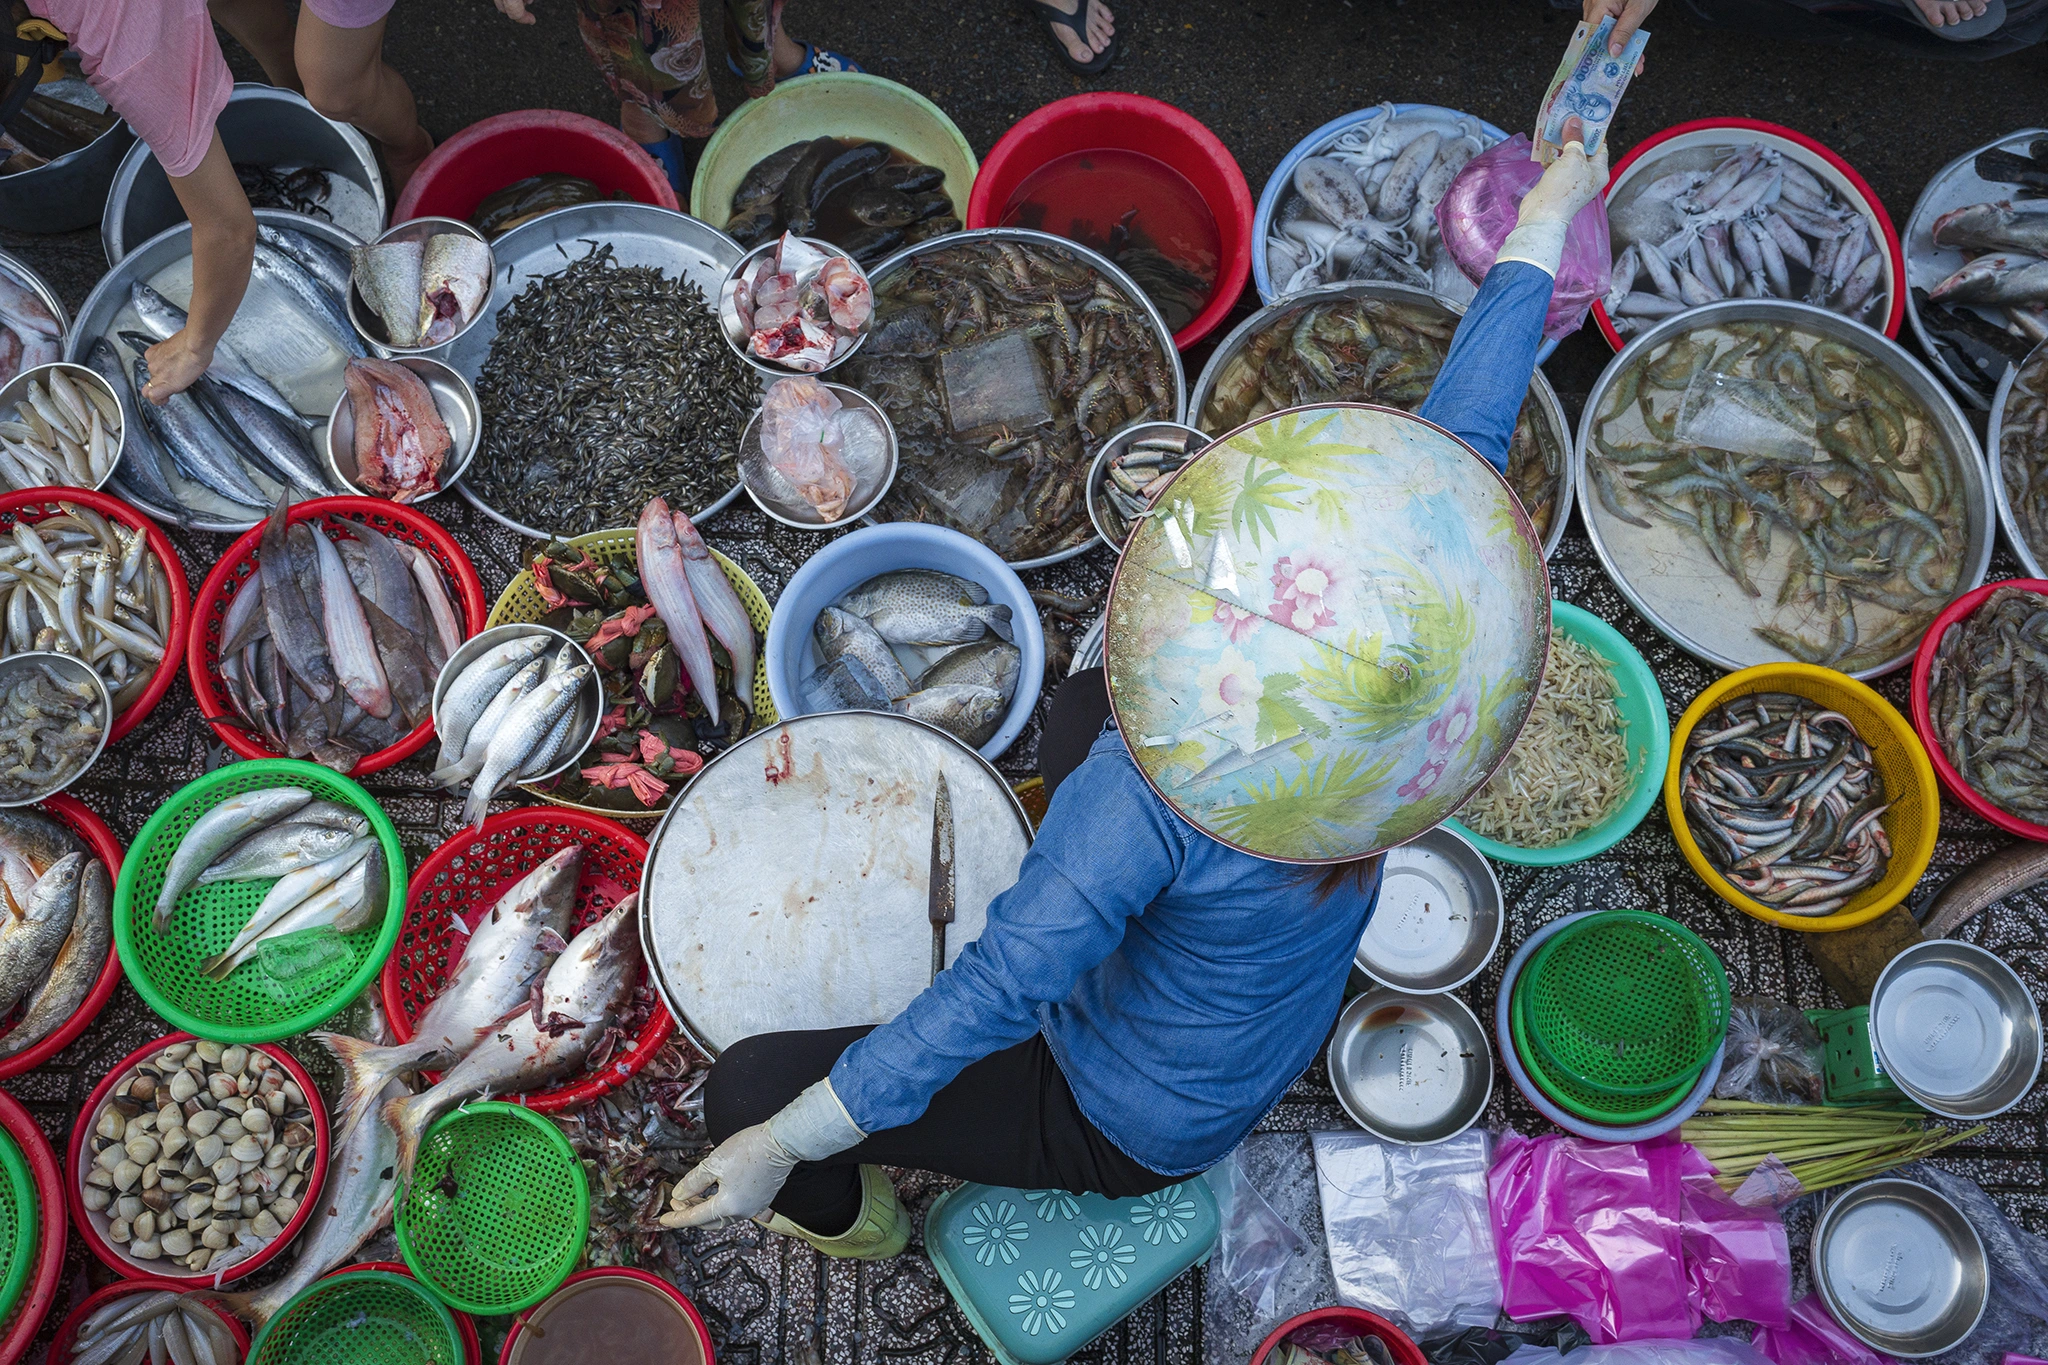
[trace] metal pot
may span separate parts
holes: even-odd
[[[101,214],[118,168],[137,139],[126,123],[120,121],[92,142],[41,167],[0,178],[0,228],[34,234],[67,232],[88,226]]]

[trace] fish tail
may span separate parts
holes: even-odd
[[[385,1102],[382,1111],[387,1122],[396,1135],[398,1143],[395,1166],[397,1187],[401,1191],[409,1187],[426,1129],[452,1104],[436,1097],[432,1090],[418,1095],[394,1098]]]
[[[354,1131],[356,1124],[372,1112],[388,1082],[401,1072],[416,1067],[432,1051],[415,1043],[384,1047],[348,1035],[321,1031],[313,1035],[333,1055],[343,1075],[333,1139],[338,1145]]]
[[[494,794],[483,782],[474,782],[465,801],[463,820],[464,827],[474,827],[481,832],[486,822],[489,802]]]
[[[188,1291],[183,1298],[252,1322],[261,1327],[275,1311],[274,1305],[264,1302],[264,1290],[230,1293],[214,1289]]]
[[[1014,631],[1011,619],[1012,614],[1011,609],[1007,604],[997,603],[989,606],[984,621],[988,628],[1006,642],[1014,643]]]
[[[481,760],[472,762],[469,754],[435,770],[430,775],[430,781],[444,788],[453,788],[474,777],[481,766]]]

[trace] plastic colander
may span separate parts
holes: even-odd
[[[113,905],[116,945],[124,969],[147,1005],[176,1026],[216,1042],[249,1044],[275,1041],[314,1028],[347,1006],[374,979],[396,940],[406,904],[406,859],[394,825],[374,800],[358,783],[315,764],[287,758],[236,763],[193,781],[173,795],[143,826],[122,866]],[[184,835],[207,811],[233,795],[292,784],[362,812],[383,849],[388,885],[386,912],[378,921],[334,941],[343,950],[331,962],[289,982],[276,979],[253,957],[220,982],[203,976],[199,964],[225,949],[243,927],[273,883],[267,879],[194,886],[180,898],[167,933],[153,925],[154,906],[166,871]]]
[[[1608,1128],[1628,1128],[1657,1121],[1686,1099],[1698,1080],[1697,1074],[1669,1090],[1647,1096],[1628,1097],[1604,1095],[1544,1069],[1541,1058],[1528,1039],[1519,978],[1507,1012],[1515,1054],[1535,1086],[1556,1105],[1577,1118]]]
[[[39,1233],[39,1211],[35,1182],[25,1154],[11,1136],[0,1130],[0,1248],[5,1251],[4,1270],[0,1270],[0,1325],[10,1318],[37,1262],[36,1250]]]
[[[541,1301],[568,1277],[585,1246],[589,1224],[589,1195],[583,1168],[566,1138],[551,1120],[516,1105],[483,1101],[437,1120],[423,1139],[412,1182],[396,1208],[395,1233],[404,1261],[421,1281],[452,1306],[480,1317],[518,1312]]]
[[[1696,1078],[1725,1036],[1732,995],[1719,957],[1695,934],[1664,916],[1637,911],[1609,911],[1571,925],[1550,939],[1530,961],[1522,979],[1519,1000],[1532,1057],[1545,1073],[1597,1095],[1638,1101],[1665,1094]]]
[[[383,1270],[351,1270],[322,1279],[296,1295],[259,1331],[248,1356],[248,1365],[333,1365],[344,1360],[350,1365],[465,1365],[466,1351],[455,1318],[420,1282]]]

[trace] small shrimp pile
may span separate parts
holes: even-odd
[[[1947,627],[1938,645],[1928,682],[1930,707],[1943,752],[1972,788],[2009,813],[2037,824],[2048,824],[2048,748],[2032,728],[2038,721],[2048,733],[2048,597],[2022,588],[2000,587],[1967,617]]]
[[[1527,720],[1505,762],[1458,816],[1465,825],[1487,838],[1519,848],[1549,848],[1576,838],[1604,822],[1627,797],[1642,766],[1630,763],[1618,701],[1622,691],[1609,662],[1589,646],[1561,632],[1553,630],[1543,682]]]

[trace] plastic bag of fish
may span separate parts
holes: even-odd
[[[1891,301],[1883,281],[1889,252],[1881,234],[1866,215],[1796,157],[1759,141],[1739,146],[1689,147],[1646,165],[1609,205],[1610,224],[1620,249],[1603,305],[1617,330],[1627,335],[1690,308],[1730,298],[1788,299],[1822,306],[1855,319],[1882,325]]]
[[[1435,211],[1443,248],[1470,282],[1483,280],[1518,221],[1521,203],[1542,177],[1542,166],[1530,156],[1530,140],[1520,133],[1473,158],[1457,176]],[[1610,235],[1604,202],[1596,198],[1579,209],[1570,222],[1545,317],[1543,336],[1559,339],[1581,328],[1594,302],[1607,290],[1611,264]]]
[[[223,615],[217,657],[223,691],[245,730],[282,754],[315,760],[346,774],[366,753],[391,747],[430,717],[433,680],[464,639],[462,621],[439,566],[424,550],[363,523],[350,521],[290,522],[281,501],[261,536],[256,573],[241,581]]]
[[[786,231],[772,250],[760,253],[723,283],[719,307],[728,334],[744,341],[750,354],[791,370],[814,373],[824,370],[853,349],[873,312],[873,294],[866,276],[849,256],[832,254],[820,246]]]
[[[150,683],[165,654],[175,606],[170,580],[143,530],[112,521],[82,504],[59,501],[60,514],[36,522],[16,521],[7,541],[0,541],[0,593],[4,593],[6,627],[0,642],[0,657],[31,651],[71,654],[91,664],[106,684],[117,716],[135,703]]]
[[[38,810],[0,810],[0,881],[12,911],[0,919],[0,1022],[13,1021],[0,1032],[0,1059],[21,1053],[51,1035],[72,1017],[98,981],[112,947],[111,886],[107,869],[72,831]]]
[[[805,705],[813,711],[866,710],[889,711],[933,724],[975,748],[989,742],[1007,714],[1021,671],[1021,651],[1014,643],[1010,607],[992,602],[983,586],[950,574],[910,568],[870,578],[821,612],[812,631],[821,666],[802,681]],[[925,650],[944,651],[927,658]]]
[[[1498,141],[1475,118],[1436,108],[1398,114],[1390,101],[1297,164],[1290,191],[1278,204],[1265,245],[1269,275],[1279,296],[1346,279],[1382,279],[1430,289],[1456,301],[1468,301],[1477,291],[1439,246],[1435,211],[1456,176],[1472,158]]]
[[[842,402],[829,385],[807,377],[778,380],[765,391],[755,442],[740,455],[742,477],[783,515],[819,523],[834,523],[873,497],[888,468],[888,435],[867,407]]]
[[[355,248],[352,283],[384,328],[386,344],[402,348],[435,347],[452,340],[475,317],[490,294],[494,260],[489,245],[465,233],[444,231],[419,239],[387,240]]]

